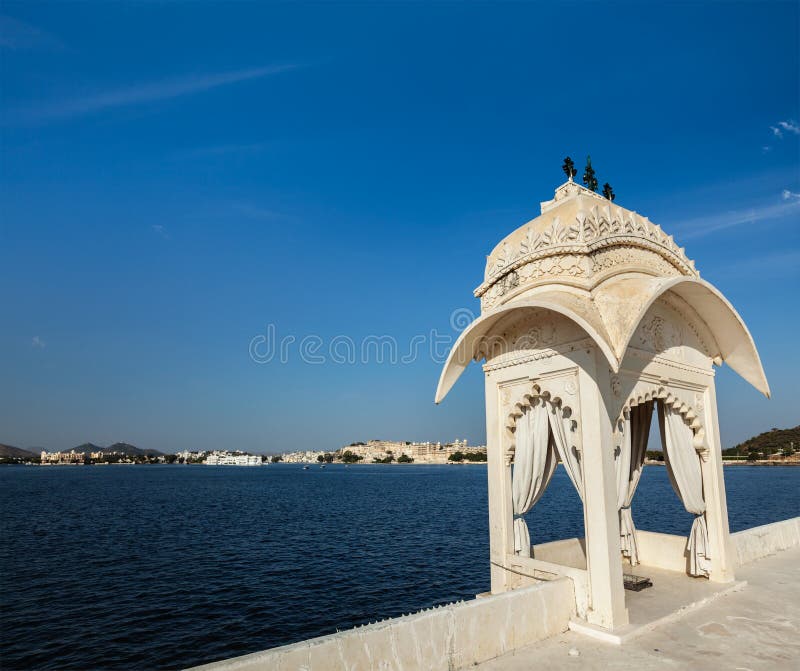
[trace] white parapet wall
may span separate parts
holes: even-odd
[[[575,616],[575,599],[572,581],[566,577],[513,591],[449,605],[256,653],[195,667],[194,671],[333,671],[341,669],[351,671],[449,671],[463,669],[565,631],[571,618]]]
[[[737,565],[743,565],[785,549],[800,546],[800,516],[790,519],[741,531],[731,534],[734,555]]]
[[[786,549],[800,545],[800,516],[789,519],[748,529],[731,534],[731,544],[735,566],[741,566]],[[639,558],[642,564],[672,571],[685,571],[687,566],[686,547],[686,537],[638,530],[635,535],[639,546]]]
[[[587,562],[585,548],[585,542],[583,538],[569,538],[567,539],[558,540],[532,546],[532,556],[540,560],[584,570],[587,568]]]
[[[686,551],[687,537],[641,530],[636,530],[639,561],[644,565],[671,571],[684,572],[688,569],[688,559]]]
[[[800,545],[800,516],[783,521],[751,528],[730,535],[735,566],[740,566],[788,548]],[[643,565],[676,571],[686,571],[688,563],[686,551],[687,537],[637,530],[637,538],[640,560]]]

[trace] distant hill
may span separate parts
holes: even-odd
[[[29,459],[34,457],[38,458],[40,455],[37,453],[10,445],[0,444],[0,458],[18,458]]]
[[[90,443],[85,443],[72,449],[77,453],[88,454],[92,452],[96,452],[103,451],[103,447]]]
[[[160,456],[165,453],[152,449],[142,449],[130,444],[119,442],[102,449],[101,451],[105,453],[110,453],[115,452],[133,456],[135,455],[142,456]]]
[[[751,438],[734,447],[723,451],[723,454],[730,455],[746,455],[752,452],[759,452],[766,455],[775,453],[791,447],[793,442],[795,452],[800,450],[800,425],[793,428],[783,429],[775,428]]]
[[[103,447],[90,443],[85,443],[72,449],[77,453],[88,454],[93,452],[112,453],[121,453],[131,456],[159,456],[164,453],[156,450],[139,448],[133,445],[122,442],[119,442],[107,447]]]
[[[152,449],[143,449],[127,443],[119,442],[104,448],[91,443],[85,443],[74,448],[74,452],[86,455],[93,452],[112,453],[121,453],[130,456],[161,456],[165,453]],[[35,452],[4,444],[0,444],[0,458],[19,458],[23,459],[38,458],[40,455],[40,451]],[[68,453],[71,450],[63,450]]]

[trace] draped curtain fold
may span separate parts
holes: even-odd
[[[649,402],[633,406],[627,414],[623,423],[621,440],[616,457],[617,504],[619,511],[620,533],[620,545],[623,555],[629,558],[632,566],[638,564],[638,547],[636,537],[636,531],[631,512],[631,503],[639,482],[643,468],[653,410],[653,404]]]
[[[680,415],[671,406],[659,401],[658,406],[659,427],[668,475],[674,489],[687,511],[695,515],[687,545],[689,560],[689,574],[695,576],[708,576],[710,569],[710,551],[708,533],[705,515],[706,506],[704,498],[700,460],[693,445],[693,432]]]
[[[539,396],[516,422],[514,464],[512,472],[512,493],[514,520],[514,552],[524,557],[530,557],[531,542],[528,527],[523,517],[539,499],[549,483],[557,464],[557,459],[549,440],[548,410],[545,400]]]
[[[548,402],[550,424],[554,446],[567,473],[583,502],[583,483],[581,453],[578,446],[573,444],[571,440],[571,424],[570,411],[559,404]]]

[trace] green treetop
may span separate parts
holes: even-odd
[[[613,202],[615,198],[615,195],[611,186],[609,183],[605,183],[603,187],[603,196],[609,200]]]

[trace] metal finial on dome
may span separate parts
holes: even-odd
[[[568,155],[564,160],[562,167],[562,171],[567,175],[569,183],[573,181],[573,177],[575,176],[577,172],[574,166],[574,162]]]

